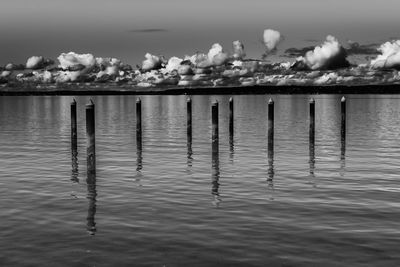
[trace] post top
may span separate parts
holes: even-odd
[[[76,105],[76,101],[74,97],[71,103],[72,105]]]
[[[218,105],[218,100],[215,100],[212,104],[213,106]]]
[[[314,98],[310,98],[309,102],[311,103],[315,103],[315,99]]]
[[[189,96],[187,99],[187,102],[191,102],[191,98]]]
[[[140,97],[139,96],[136,100],[136,103],[140,103],[141,101]]]
[[[90,99],[88,104],[86,104],[86,108],[93,108],[94,107],[94,103],[92,99]]]
[[[268,104],[273,104],[274,102],[271,97],[268,102]]]
[[[346,100],[344,96],[341,98],[341,102],[345,102]]]
[[[233,102],[233,97],[230,97],[229,102]]]

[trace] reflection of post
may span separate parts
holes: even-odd
[[[72,168],[71,177],[71,181],[78,183],[79,181],[78,176],[79,172],[78,167],[78,153],[76,149],[73,149],[72,152]]]
[[[143,159],[142,154],[142,141],[140,137],[138,140],[137,138],[137,166],[136,171],[139,172],[141,171],[143,167],[142,162]]]
[[[311,182],[314,184],[314,188],[316,186],[315,183],[315,145],[313,141],[312,143],[310,139],[309,148],[309,169]]]
[[[219,177],[220,173],[219,168],[219,144],[218,121],[218,103],[217,101],[212,104],[212,194],[214,197],[214,201],[213,203],[217,206],[218,206],[220,201],[218,189],[219,189]]]
[[[90,103],[86,105],[86,121],[87,143],[87,169],[88,173],[95,173],[96,171],[96,166],[95,145],[95,121],[94,104],[92,100],[90,100]]]
[[[345,165],[345,161],[346,141],[346,100],[344,96],[343,96],[341,100],[341,147],[340,166],[340,173],[343,177]]]
[[[211,192],[214,197],[213,201],[214,205],[219,206],[220,199],[219,192],[219,179],[220,175],[219,164],[219,147],[218,141],[212,143],[212,173],[211,177],[212,179],[212,190]]]
[[[274,145],[274,101],[271,99],[269,99],[268,104],[268,155],[273,155]]]
[[[87,218],[87,230],[90,235],[94,235],[97,232],[95,220],[96,206],[96,199],[97,195],[96,186],[96,175],[97,174],[88,172],[87,175],[87,188],[88,192],[87,193],[87,197],[89,201],[88,213]]]
[[[77,150],[77,104],[75,99],[73,99],[73,100],[71,103],[71,145],[72,151]]]
[[[274,174],[274,160],[273,149],[272,151],[268,150],[268,179],[267,177],[268,188],[271,190],[272,194],[270,198],[271,200],[275,199],[273,197],[274,188],[273,184]]]

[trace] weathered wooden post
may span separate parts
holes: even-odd
[[[73,153],[77,150],[77,104],[75,99],[73,99],[73,100],[71,103],[71,146]]]
[[[90,173],[95,173],[96,171],[96,165],[95,144],[95,106],[92,100],[90,100],[90,101],[86,106],[86,122],[87,144],[87,172]]]
[[[142,149],[142,120],[141,99],[139,98],[137,98],[136,103],[136,135],[137,145],[140,150]]]
[[[268,102],[268,158],[272,158],[273,157],[274,143],[274,101],[270,98]]]
[[[344,96],[343,96],[341,100],[341,146],[340,165],[340,173],[342,177],[344,175],[345,161],[346,141],[346,100]]]
[[[213,144],[216,143],[218,144],[219,140],[219,129],[218,112],[218,103],[216,100],[213,104],[212,102],[212,142]]]
[[[187,99],[187,140],[188,144],[191,144],[192,142],[192,101],[190,97],[188,98]]]
[[[346,100],[344,96],[343,96],[341,100],[341,140],[345,140],[346,138]]]
[[[309,137],[310,145],[311,143],[314,147],[315,141],[315,101],[312,97],[309,102],[309,110],[310,114],[309,119],[310,119],[309,124]]]
[[[229,132],[230,140],[233,141],[234,129],[234,102],[232,96],[229,100]]]

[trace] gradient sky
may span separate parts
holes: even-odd
[[[246,1],[220,0],[71,0],[1,0],[0,17],[0,66],[9,62],[24,63],[29,56],[40,55],[55,59],[62,52],[92,53],[96,56],[120,58],[125,62],[133,65],[141,63],[146,52],[180,57],[200,51],[207,52],[213,43],[218,42],[229,51],[233,40],[242,40],[249,58],[260,58],[264,50],[261,42],[263,29],[270,28],[280,31],[286,38],[279,48],[282,53],[286,48],[320,44],[328,34],[334,35],[343,43],[350,39],[365,44],[383,42],[400,36],[399,0],[250,0]]]

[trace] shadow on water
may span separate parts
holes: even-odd
[[[274,185],[273,183],[275,171],[274,173],[274,153],[273,146],[268,145],[268,168],[267,173],[268,175],[267,179],[268,189],[271,193],[270,200],[274,200]]]
[[[212,182],[212,188],[211,192],[214,198],[213,200],[213,204],[217,207],[219,207],[219,202],[220,204],[221,200],[219,193],[219,180],[220,176],[219,157],[219,147],[218,140],[214,140],[212,144],[212,170],[211,174]]]
[[[135,181],[136,181],[140,182],[142,175],[143,164],[142,145],[142,140],[141,135],[139,136],[137,136],[136,143],[137,148],[136,149],[137,158],[136,161],[136,170]]]
[[[193,165],[193,155],[192,144],[191,139],[189,140],[188,138],[187,145],[187,165],[188,167],[192,167]]]
[[[344,176],[345,170],[345,161],[346,143],[346,135],[345,130],[342,122],[341,137],[341,146],[340,163],[340,176]]]
[[[78,179],[79,171],[78,154],[78,152],[76,146],[72,146],[72,166],[71,177],[71,181],[75,183],[79,183],[79,177]]]
[[[97,195],[96,186],[96,173],[94,172],[89,172],[88,170],[87,175],[87,181],[86,179],[87,185],[87,198],[89,201],[87,220],[87,230],[90,235],[95,235],[96,231],[97,231],[95,219],[96,207],[96,199]]]
[[[314,187],[318,186],[316,185],[315,168],[315,144],[314,140],[310,140],[309,147],[309,177],[310,181],[313,185],[313,187]]]
[[[229,139],[229,158],[231,162],[232,163],[233,163],[234,155],[234,141],[233,134],[230,134]]]

